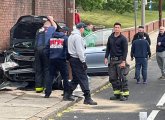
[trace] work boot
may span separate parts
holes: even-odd
[[[68,92],[64,92],[63,99],[65,101],[75,101],[75,99],[73,95],[72,94]]]
[[[128,97],[124,96],[120,96],[120,101],[124,101],[128,100]]]
[[[93,105],[97,105],[97,102],[94,101],[90,98],[85,98],[84,103],[85,104]]]
[[[36,93],[40,93],[44,91],[44,88],[42,87],[36,87],[35,89]]]
[[[110,97],[110,100],[116,100],[120,99],[120,95],[117,95]]]

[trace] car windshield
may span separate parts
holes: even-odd
[[[108,38],[111,34],[112,33],[112,29],[101,29],[103,30],[99,30],[92,33],[85,37],[84,36],[85,42],[87,47],[93,47],[102,46],[106,46]]]
[[[15,44],[14,47],[17,48],[24,48],[29,49],[34,48],[34,45],[32,41],[27,41],[29,42],[20,42]]]

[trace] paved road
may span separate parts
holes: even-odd
[[[134,70],[128,75],[130,91],[131,94],[128,101],[124,102],[118,101],[110,101],[109,98],[110,95],[113,95],[112,90],[112,88],[107,86],[102,89],[104,90],[99,91],[93,96],[96,101],[98,101],[98,106],[87,106],[82,104],[83,101],[80,102],[69,108],[61,113],[57,114],[57,117],[54,119],[61,120],[71,120],[75,119],[80,120],[139,120],[139,112],[147,112],[149,118],[149,115],[151,119],[146,119],[149,120],[165,120],[164,116],[165,112],[164,110],[159,110],[157,106],[164,103],[165,101],[161,102],[161,98],[165,92],[165,81],[156,79],[160,76],[160,71],[157,65],[155,58],[149,60],[148,79],[148,83],[147,85],[141,84],[136,84],[135,80],[133,79],[134,75]],[[153,117],[156,116],[155,118]]]

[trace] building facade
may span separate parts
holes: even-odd
[[[40,15],[45,16],[52,15],[56,21],[63,22],[68,26],[70,27],[72,26],[73,28],[74,20],[74,12],[75,0],[0,0],[0,23],[0,52],[8,48],[9,47],[9,43],[10,31],[11,27],[13,26],[20,16],[27,15]]]

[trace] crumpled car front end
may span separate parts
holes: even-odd
[[[35,77],[34,70],[34,48],[36,33],[38,29],[42,27],[44,23],[47,19],[47,17],[43,16],[34,16],[29,15],[25,16],[21,16],[18,20],[16,24],[11,28],[10,33],[10,48],[5,53],[5,60],[2,66],[4,73],[5,77],[13,81],[34,81],[34,75]]]
[[[34,81],[34,52],[23,52],[7,51],[6,54],[5,61],[2,65],[2,68],[4,72],[5,77],[7,77],[9,79],[13,81]]]

